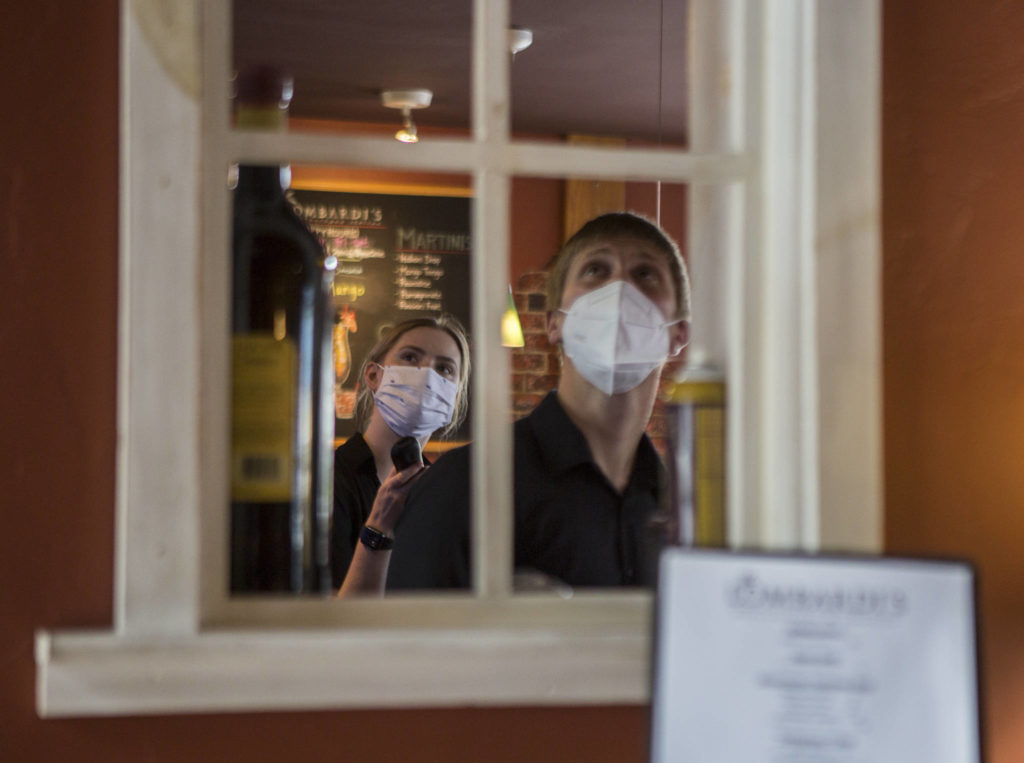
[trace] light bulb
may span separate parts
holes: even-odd
[[[507,306],[501,320],[501,329],[502,345],[506,347],[523,347],[525,343],[520,320],[516,309],[513,294],[509,285],[509,297]]]
[[[395,138],[400,141],[406,143],[414,143],[418,142],[417,128],[412,119],[410,111],[407,108],[403,110],[403,127],[395,133]]]

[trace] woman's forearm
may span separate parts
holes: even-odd
[[[384,592],[391,550],[372,550],[360,543],[355,550],[350,565],[343,582],[338,592],[338,597],[369,594],[383,596]]]
[[[394,529],[402,512],[407,494],[413,482],[424,468],[420,462],[389,476],[379,488],[365,525],[389,537],[393,537]],[[338,593],[339,597],[362,594],[374,594],[380,596],[384,594],[391,550],[366,547],[364,543],[358,542],[348,570]]]

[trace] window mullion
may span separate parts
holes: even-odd
[[[231,274],[230,251],[231,201],[227,183],[227,171],[231,158],[228,152],[231,136],[231,107],[229,90],[231,77],[231,7],[228,1],[202,3],[201,35],[202,89],[202,145],[199,196],[201,207],[201,258],[200,303],[202,316],[200,394],[202,437],[196,448],[201,458],[199,526],[201,621],[226,604],[229,540],[228,497],[230,404],[230,314]]]
[[[728,183],[743,178],[749,171],[749,156],[723,149],[719,152],[693,153],[681,149],[576,145],[515,141],[507,151],[508,170],[515,174],[535,177],[608,179],[615,180],[678,182],[708,184]]]
[[[192,633],[197,626],[198,488],[200,468],[197,446],[201,439],[198,390],[201,344],[201,319],[196,286],[202,264],[199,256],[198,159],[200,144],[198,88],[186,54],[180,69],[171,70],[161,62],[159,50],[172,31],[188,42],[199,27],[193,12],[183,7],[166,18],[144,20],[128,0],[121,4],[122,36],[120,239],[120,279],[118,389],[117,542],[115,572],[115,631],[124,637]]]
[[[761,363],[760,390],[763,400],[755,441],[759,443],[761,544],[768,547],[816,550],[819,472],[817,453],[817,380],[818,349],[816,340],[815,273],[813,188],[815,155],[813,67],[814,55],[814,3],[766,5],[762,22],[765,26],[762,72],[763,95],[760,133],[763,156],[760,176],[762,187],[773,191],[761,195],[763,222],[759,280]]]
[[[758,8],[745,0],[697,0],[690,5],[691,48],[690,53],[689,127],[690,149],[697,155],[737,155],[747,158],[746,174],[737,183],[694,184],[688,192],[687,235],[688,263],[694,286],[692,348],[701,351],[707,363],[725,373],[728,385],[727,484],[729,542],[736,547],[756,543],[758,524],[756,493],[758,480],[748,472],[757,461],[757,450],[748,437],[757,406],[759,344],[755,340],[759,305],[748,293],[751,284],[757,284],[756,263],[748,254],[756,250],[759,235],[757,199],[757,163],[760,157],[754,131],[748,127],[759,113],[757,70],[759,65]]]
[[[482,153],[475,175],[475,199],[473,217],[472,316],[474,377],[473,453],[471,477],[473,582],[476,594],[482,598],[502,597],[510,592],[512,565],[512,465],[508,351],[500,345],[500,318],[508,294],[509,180],[503,166],[508,147],[509,121],[509,89],[507,35],[509,13],[508,0],[475,0],[473,35],[473,136]]]
[[[473,567],[474,587],[481,597],[499,596],[509,591],[512,562],[512,461],[508,350],[501,345],[500,330],[501,313],[507,296],[508,270],[508,177],[502,173],[484,170],[475,173],[476,191],[473,214],[474,257],[472,265],[473,369],[473,453],[471,474]]]
[[[227,160],[242,163],[333,165],[399,170],[471,172],[481,164],[481,146],[466,138],[432,138],[413,145],[397,145],[392,137],[372,137],[341,134],[320,134],[297,132],[281,133],[239,130],[228,135]]]

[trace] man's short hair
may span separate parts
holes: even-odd
[[[623,211],[603,214],[588,221],[570,237],[550,262],[548,268],[548,309],[555,310],[560,306],[570,266],[578,253],[598,241],[625,236],[631,236],[650,243],[666,257],[675,289],[676,315],[670,317],[690,321],[690,289],[686,265],[675,242],[657,225],[642,215]]]

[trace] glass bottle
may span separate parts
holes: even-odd
[[[231,312],[232,371],[230,585],[232,594],[256,592],[329,593],[328,533],[332,501],[333,437],[331,307],[334,258],[326,258],[321,244],[293,210],[284,193],[290,176],[287,166],[240,166],[233,201],[233,266]],[[236,80],[236,128],[284,130],[292,91],[291,79],[272,69],[260,68],[241,73]]]

